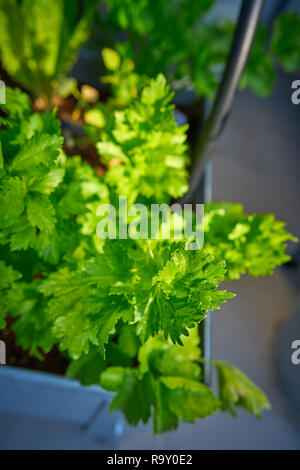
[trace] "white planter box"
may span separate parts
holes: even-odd
[[[91,439],[100,444],[112,447],[122,433],[123,429],[123,416],[117,412],[110,413],[108,409],[112,397],[111,393],[107,392],[97,385],[89,386],[83,386],[76,380],[50,374],[2,365],[0,369],[0,417],[4,416],[36,418],[53,422],[74,424],[78,425],[81,432],[86,433]]]

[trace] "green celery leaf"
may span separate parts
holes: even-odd
[[[105,176],[106,182],[120,195],[128,197],[132,204],[139,196],[161,202],[167,201],[171,197],[178,197],[184,194],[188,189],[187,179],[188,175],[185,166],[187,162],[186,151],[186,126],[179,127],[175,122],[173,106],[169,104],[172,97],[169,88],[163,75],[159,75],[156,79],[152,79],[141,91],[136,99],[130,103],[126,109],[115,112],[112,123],[105,128],[102,141],[97,144],[100,156],[107,161],[109,168]],[[118,164],[111,165],[114,161]]]
[[[106,366],[106,362],[95,348],[90,350],[88,354],[81,355],[79,359],[71,361],[66,372],[66,376],[80,381],[84,385],[90,385],[98,383],[100,374],[102,373]]]
[[[157,258],[150,259],[147,266],[143,260],[141,268],[141,274],[147,270],[147,277],[153,273],[148,282],[144,282],[147,278],[143,276],[137,285],[138,289],[136,293],[137,311],[141,316],[138,329],[142,342],[162,331],[166,339],[170,338],[174,343],[183,344],[181,337],[189,334],[188,329],[205,318],[207,311],[220,308],[219,304],[235,296],[227,291],[216,291],[218,285],[225,277],[225,266],[224,262],[215,261],[213,257],[203,250],[186,250],[181,242],[172,245],[164,254],[165,258],[164,265],[158,266]]]
[[[166,387],[166,397],[169,408],[174,415],[183,420],[189,422],[193,422],[198,418],[204,418],[214,413],[220,409],[220,402],[214,395],[211,389],[201,383],[181,377],[173,377],[161,377],[160,380],[162,384]]]
[[[32,177],[33,176],[47,173],[48,170],[55,165],[55,162],[59,154],[63,138],[57,135],[42,134],[33,136],[22,148],[15,158],[11,166],[11,171],[19,175],[28,174]]]
[[[221,407],[223,411],[228,410],[234,416],[236,416],[236,407],[242,407],[259,418],[262,410],[271,408],[269,400],[263,392],[241,371],[235,366],[227,362],[219,361],[220,362],[213,362],[216,367],[218,375],[219,393],[219,397],[221,401]]]
[[[24,119],[28,118],[31,112],[31,104],[29,95],[23,92],[18,88],[6,87],[6,103],[4,104],[1,103],[0,106],[3,109],[8,113],[10,120],[20,122]]]
[[[50,233],[53,232],[56,223],[55,210],[53,206],[49,200],[46,196],[39,194],[33,193],[28,195],[26,200],[27,210],[27,215],[30,222],[33,227],[36,227],[42,231]]]
[[[295,237],[285,230],[284,223],[275,219],[274,215],[270,214],[262,215],[248,215],[244,213],[242,205],[229,203],[209,203],[205,205],[205,211],[204,226],[205,224],[204,248],[210,252],[218,259],[226,260],[226,277],[228,280],[237,279],[247,271],[254,276],[262,276],[272,274],[276,266],[280,266],[291,258],[285,253],[288,241],[298,241]]]
[[[48,319],[46,312],[47,301],[39,294],[35,281],[32,284],[18,283],[8,292],[8,301],[7,312],[9,316],[17,317],[13,324],[12,329],[15,333],[17,338],[16,344],[21,346],[24,350],[28,350],[31,355],[36,357],[41,360],[44,358],[42,352],[46,353],[50,351],[54,344],[54,338],[51,332],[51,324]]]
[[[110,410],[122,410],[130,424],[137,425],[141,420],[144,424],[148,421],[151,415],[151,407],[154,401],[154,396],[151,381],[151,376],[147,373],[139,377],[137,373],[133,370],[125,370],[121,385],[111,403]],[[120,376],[116,375],[114,381],[116,385],[120,383]],[[110,384],[112,384],[112,376],[110,379]]]

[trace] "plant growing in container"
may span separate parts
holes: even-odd
[[[81,2],[77,1],[57,0],[53,1],[45,0],[23,1],[11,0],[0,0],[0,19],[1,37],[0,54],[2,66],[12,80],[27,90],[36,101],[37,108],[44,109],[51,105],[51,101],[54,89],[58,87],[60,81],[69,71],[76,60],[79,49],[92,32],[92,27],[98,2],[94,0]],[[72,86],[72,81],[68,83],[68,87]],[[66,88],[66,81],[63,86]]]
[[[222,280],[235,279],[247,271],[254,276],[271,274],[275,267],[290,259],[285,253],[286,241],[294,239],[272,215],[246,215],[240,205],[227,203],[211,203],[205,207],[205,244],[201,250],[188,250],[189,239],[131,239],[101,240],[95,235],[99,219],[96,208],[102,203],[115,203],[119,196],[127,196],[131,202],[142,203],[147,207],[182,196],[188,189],[186,126],[178,126],[174,119],[171,92],[162,74],[137,89],[136,97],[122,109],[110,114],[99,135],[98,150],[108,169],[104,176],[99,176],[92,167],[77,157],[67,157],[62,149],[63,141],[55,112],[32,113],[29,97],[18,89],[7,89],[7,104],[1,106],[0,211],[1,326],[5,334],[11,329],[16,336],[16,342],[31,355],[43,360],[55,345],[68,362],[67,376],[79,379],[85,385],[99,383],[106,389],[115,392],[111,409],[121,409],[130,423],[147,422],[152,415],[154,432],[176,429],[180,421],[192,422],[221,410],[235,414],[238,406],[258,416],[270,405],[262,391],[234,366],[223,361],[213,361],[219,380],[218,396],[202,382],[202,366],[207,360],[202,356],[197,326],[207,314],[235,295],[218,288]]]

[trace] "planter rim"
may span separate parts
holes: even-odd
[[[33,369],[24,369],[20,367],[17,367],[5,365],[0,365],[0,380],[4,377],[15,380],[22,380],[25,382],[35,383],[41,385],[72,390],[81,389],[87,390],[92,393],[106,395],[109,400],[112,396],[113,398],[113,393],[105,390],[99,385],[95,384],[93,385],[82,385],[78,380],[64,376],[48,372],[41,371],[37,371]]]

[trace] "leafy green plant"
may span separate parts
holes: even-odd
[[[80,2],[76,0],[71,1],[65,0],[0,0],[0,25],[1,33],[0,56],[3,67],[14,80],[25,88],[35,97],[43,96],[49,100],[52,95],[54,82],[60,79],[62,75],[69,71],[76,58],[79,48],[89,37],[98,2],[94,0]]]
[[[255,94],[263,97],[269,95],[275,82],[276,70],[276,64],[279,63],[285,71],[290,72],[296,71],[300,69],[300,55],[299,51],[300,43],[300,18],[297,12],[287,12],[278,17],[275,21],[269,38],[268,31],[263,25],[259,25],[244,74],[240,83],[241,88],[250,87]]]
[[[287,262],[290,258],[285,252],[287,240],[298,241],[295,237],[288,233],[284,228],[284,222],[276,220],[273,214],[259,215],[255,214],[249,215],[245,214],[241,204],[221,203],[208,203],[205,207],[205,243],[206,249],[212,253],[215,257],[226,260],[226,277],[228,280],[239,279],[247,270],[249,274],[255,277],[273,274],[274,268]]]
[[[173,96],[162,74],[150,81],[136,97],[124,110],[115,112],[113,118],[104,129],[101,135],[102,139],[97,145],[100,156],[108,163],[116,159],[121,163],[110,167],[106,175],[106,181],[117,193],[128,197],[129,202],[132,203],[141,196],[149,200],[160,202],[168,201],[170,197],[178,198],[187,191],[187,172],[185,167],[187,162],[186,151],[186,126],[177,126],[174,119],[174,107],[169,104]]]
[[[300,45],[300,17],[294,12],[289,12],[279,17],[276,20],[272,37],[271,47],[273,52],[279,59],[285,70],[289,72],[300,69],[300,55],[299,51]]]
[[[131,80],[130,86],[135,88],[135,81],[139,75],[155,77],[161,72],[165,74],[175,91],[192,86],[202,96],[212,98],[219,82],[226,62],[235,26],[235,22],[215,20],[211,12],[217,0],[207,0],[200,2],[196,0],[158,0],[154,2],[149,0],[105,0],[106,9],[97,14],[97,0],[83,1],[51,0],[0,0],[0,19],[1,35],[0,55],[3,68],[15,81],[31,93],[35,98],[42,97],[49,104],[54,89],[63,96],[74,93],[78,94],[74,80],[64,81],[61,86],[57,83],[70,69],[76,58],[79,49],[91,34],[93,21],[98,18],[101,36],[100,42],[93,34],[91,48],[109,46],[117,49],[123,60],[124,70],[132,68],[132,63],[136,63],[136,74],[132,74],[118,83],[124,89],[118,95],[125,100],[128,87],[124,81]],[[276,62],[279,61],[287,71],[299,70],[300,62],[299,46],[300,36],[300,19],[297,12],[288,12],[277,18],[272,28],[270,41],[268,29],[260,23],[245,71],[241,81],[241,88],[250,87],[255,94],[266,97],[271,91],[274,83]],[[118,69],[118,58],[116,62],[111,62],[111,70]]]
[[[211,361],[216,368],[219,382],[217,398],[212,391],[201,382],[201,370],[199,366],[199,355],[200,351],[197,343],[196,330],[192,330],[191,334],[193,341],[189,338],[183,348],[163,342],[161,338],[155,338],[150,340],[141,347],[138,354],[139,364],[139,369],[116,366],[110,367],[101,373],[101,383],[103,387],[117,393],[111,404],[111,409],[121,409],[130,423],[136,425],[139,421],[148,422],[152,408],[154,434],[178,428],[179,421],[193,422],[198,418],[204,418],[211,415],[219,410],[228,411],[235,416],[237,406],[242,407],[259,418],[262,410],[270,408],[269,401],[260,389],[253,384],[242,372],[230,363]]]
[[[201,96],[212,98],[218,84],[226,62],[235,26],[235,22],[215,20],[211,13],[216,0],[207,0],[200,2],[196,0],[177,0],[171,2],[167,0],[138,0],[134,2],[121,0],[106,0],[107,9],[99,19],[101,30],[105,38],[105,44],[117,49],[123,58],[132,59],[136,65],[137,73],[155,76],[162,71],[175,89],[193,86]],[[263,24],[259,25],[251,52],[241,83],[242,88],[249,87],[258,96],[266,96],[271,92],[275,77],[276,60],[280,62],[287,71],[299,70],[300,55],[299,51],[300,29],[300,19],[297,12],[289,12],[281,15],[275,22],[272,29],[270,42],[268,38],[268,30]],[[119,39],[122,31],[122,40]]]
[[[238,277],[247,270],[254,275],[269,274],[275,267],[288,259],[285,253],[286,241],[293,238],[273,216],[247,216],[240,206],[227,203],[208,205],[204,229],[207,242],[201,250],[187,250],[188,240],[136,239],[99,240],[96,235],[98,204],[105,202],[114,203],[118,196],[125,194],[133,201],[141,201],[149,207],[152,202],[163,202],[183,194],[187,188],[185,129],[175,125],[170,91],[163,76],[159,75],[137,91],[136,99],[112,116],[108,112],[98,148],[103,159],[110,164],[112,158],[118,159],[118,176],[109,168],[105,176],[101,177],[78,157],[66,157],[55,112],[31,113],[29,97],[19,90],[7,89],[7,104],[1,106],[0,199],[0,327],[4,328],[7,316],[13,318],[12,328],[16,335],[18,345],[40,359],[55,345],[71,361],[66,375],[80,379],[83,384],[99,383],[105,388],[115,392],[110,409],[121,409],[130,423],[147,422],[152,415],[154,432],[176,429],[180,421],[192,422],[221,410],[235,414],[236,407],[242,407],[257,416],[271,405],[263,392],[232,364],[214,361],[219,379],[219,396],[201,382],[203,359],[199,345],[198,323],[235,294],[219,289],[221,281]]]

